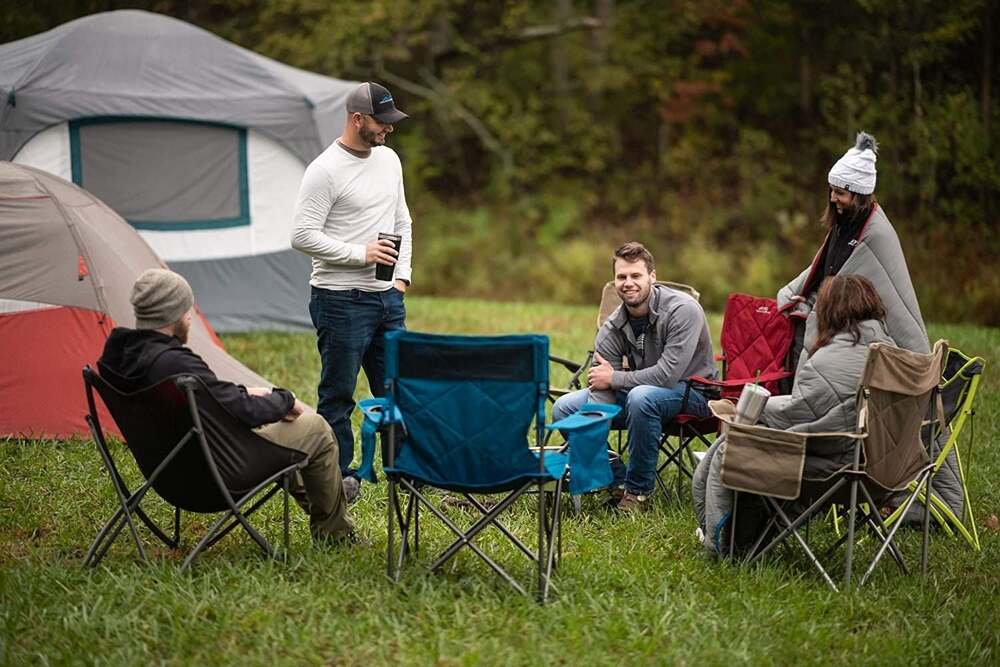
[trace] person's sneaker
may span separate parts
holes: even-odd
[[[605,503],[606,507],[616,508],[626,492],[624,486],[611,486],[607,488],[609,496]]]
[[[357,531],[352,529],[349,532],[335,536],[324,536],[322,537],[314,535],[313,539],[316,544],[329,547],[346,547],[350,546],[365,547],[370,547],[372,544],[370,540],[360,535]]]
[[[342,483],[347,502],[349,505],[355,503],[360,498],[361,492],[361,482],[357,477],[351,476],[343,477]]]
[[[619,512],[630,513],[645,511],[649,506],[649,497],[645,495],[637,495],[626,491],[618,503],[616,507]]]

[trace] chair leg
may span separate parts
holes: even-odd
[[[399,575],[398,571],[394,572],[394,526],[395,514],[394,504],[396,503],[398,491],[396,486],[397,482],[390,477],[389,482],[387,505],[387,560],[386,569],[388,578],[395,583],[398,582]]]
[[[498,520],[491,521],[495,527],[502,532],[530,559],[534,559],[535,555],[528,546],[527,546],[502,523]],[[483,515],[487,515],[490,511],[474,496],[470,494],[465,494],[465,498],[479,510]]]
[[[921,555],[921,568],[922,574],[925,578],[928,570],[929,554],[929,540],[930,518],[933,495],[933,482],[934,470],[932,469],[927,472],[923,522],[922,550]]]
[[[869,506],[872,510],[869,514],[869,521],[872,529],[879,538],[882,544],[886,544],[889,530],[885,524],[878,510],[878,506],[874,501],[866,487],[862,484],[861,489]],[[909,573],[902,555],[894,543],[888,543],[888,549],[890,554],[905,575]]]
[[[492,522],[516,500],[517,500],[532,483],[529,482],[506,497],[484,517],[465,532],[459,528],[439,509],[418,493],[418,500],[426,505],[429,510],[459,538],[448,547],[435,562],[428,567],[430,571],[436,570],[450,558],[463,546],[467,546],[486,563],[489,567],[523,595],[528,596],[527,591],[502,568],[475,544],[473,540],[476,534]]]
[[[845,561],[845,589],[850,591],[851,585],[853,560],[854,540],[856,524],[857,504],[857,491],[858,481],[855,477],[850,483],[850,502],[847,539]]]
[[[541,591],[541,603],[544,604],[547,600],[552,578],[553,569],[561,558],[561,504],[563,480],[561,477],[557,482],[553,503],[551,528],[549,538],[547,542],[547,565],[544,580],[544,587]]]
[[[859,586],[863,585],[867,579],[874,570],[883,553],[887,550],[896,532],[902,524],[902,520],[894,523],[886,537],[885,541],[877,552],[873,560],[862,577]],[[909,497],[904,505],[903,516],[908,511],[917,497],[920,486],[924,485],[926,490],[932,471],[928,470],[925,474],[925,479],[920,481],[915,492]],[[929,529],[929,517],[925,516],[926,528]],[[926,559],[926,550],[923,555]],[[927,539],[926,533],[924,538]]]
[[[419,519],[420,509],[420,503],[414,499],[414,540],[413,538],[414,545],[413,550],[415,554],[419,552],[420,530],[420,523]]]
[[[234,514],[233,514],[230,522],[223,528],[217,532],[206,546],[205,550],[213,546],[227,535],[234,529],[241,524]],[[274,494],[282,489],[276,482],[275,486],[253,504],[250,509],[241,514],[245,517],[249,517],[268,501]]]
[[[807,520],[816,509],[824,505],[846,481],[842,478],[834,484],[817,500],[804,511],[789,525],[782,529],[783,530],[760,551],[752,554],[749,561],[759,560],[777,545],[784,541],[785,538],[800,525]],[[771,500],[770,504],[777,508],[777,505],[769,497],[763,496],[767,500]],[[758,538],[758,543],[757,547],[762,540]]]
[[[283,500],[283,541],[285,558],[287,559],[290,545],[290,525],[289,502],[289,481],[290,475],[285,475],[282,480]]]
[[[537,581],[537,589],[538,600],[540,603],[544,602],[544,596],[546,588],[545,575],[545,570],[548,559],[548,555],[549,549],[547,545],[549,541],[546,529],[546,494],[544,490],[544,484],[540,482],[536,484],[538,500],[538,525],[537,560],[538,564]]]
[[[732,559],[735,553],[735,540],[737,524],[739,497],[739,491],[733,491],[733,505],[731,513],[730,526],[729,553],[729,558]]]
[[[818,570],[828,585],[836,592],[838,589],[836,585],[823,567],[819,560],[814,554],[806,542],[798,532],[796,527],[793,527],[793,523],[787,516],[778,504],[772,498],[766,498],[774,510],[789,529],[791,533],[797,540],[809,559]]]
[[[413,494],[408,494],[405,516],[402,512],[397,512],[397,517],[400,527],[400,545],[399,552],[396,564],[396,573],[402,572],[404,562],[410,551],[409,544],[410,527],[412,524],[414,513],[414,509],[418,504]]]
[[[180,542],[180,531],[181,511],[180,507],[175,507],[174,528],[174,535],[172,547],[175,548],[179,546]]]

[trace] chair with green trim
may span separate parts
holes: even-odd
[[[985,365],[983,357],[971,357],[956,349],[950,348],[940,386],[946,428],[943,432],[946,438],[934,458],[935,477],[939,476],[942,467],[949,467],[957,480],[962,495],[962,509],[960,517],[947,502],[941,498],[940,485],[931,496],[931,514],[946,535],[953,536],[956,531],[978,552],[981,548],[979,537],[970,501],[967,482],[972,462],[972,451],[975,445],[974,402]],[[963,465],[959,444],[960,437],[967,419],[971,425],[966,448],[968,466]],[[900,506],[886,520],[887,526],[900,520],[904,513]],[[918,496],[919,502],[923,503],[926,495],[922,492]],[[925,444],[929,438],[930,428],[925,430]],[[954,457],[948,458],[953,451]]]

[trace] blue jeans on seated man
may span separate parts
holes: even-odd
[[[331,426],[339,448],[339,466],[344,477],[357,476],[351,466],[354,454],[354,438],[351,415],[355,406],[354,395],[359,371],[363,368],[373,395],[377,397],[384,395],[384,336],[388,331],[405,328],[405,305],[403,293],[394,288],[379,292],[366,292],[358,289],[342,290],[328,290],[312,286],[309,306],[311,318],[317,333],[317,345],[321,360],[321,371],[318,393],[317,411]]]
[[[614,485],[624,484],[626,491],[635,495],[648,495],[654,490],[656,470],[663,422],[668,422],[678,415],[682,407],[688,382],[683,381],[671,388],[641,385],[628,391],[616,392],[617,403],[624,408],[612,422],[612,428],[628,428],[627,442],[628,460],[623,479],[620,466],[613,466]],[[553,421],[561,419],[579,410],[581,406],[590,400],[590,390],[582,389],[560,397],[553,407]],[[701,417],[709,415],[707,400],[693,388],[688,393],[688,401],[685,413]]]

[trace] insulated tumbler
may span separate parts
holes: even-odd
[[[762,386],[754,384],[749,384],[744,386],[738,401],[736,408],[736,415],[735,422],[742,424],[747,424],[751,425],[757,423],[763,412],[766,402],[770,396],[770,392]]]
[[[379,263],[376,266],[375,276],[377,280],[388,281],[392,280],[394,275],[395,265],[387,265]],[[388,240],[392,241],[394,247],[398,254],[400,249],[402,237],[396,234],[381,232],[377,235],[379,240]]]

